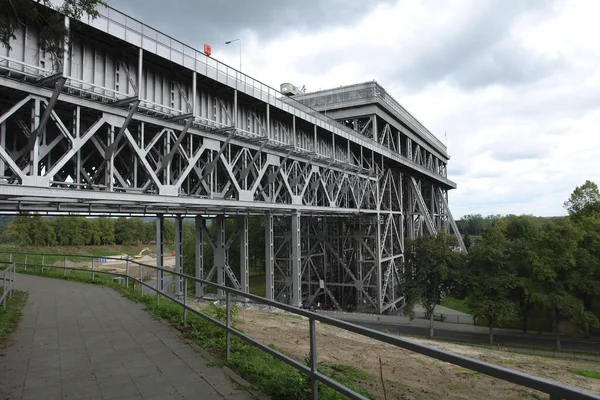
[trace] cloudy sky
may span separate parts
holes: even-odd
[[[597,20],[600,10],[598,1],[504,0],[208,0],[108,0],[108,4],[200,50],[205,42],[212,45],[213,57],[235,67],[239,66],[239,44],[224,45],[225,41],[240,38],[242,42],[242,71],[274,87],[283,82],[291,82],[310,91],[373,80],[377,81],[446,144],[450,154],[449,175],[459,186],[449,195],[454,218],[473,213],[490,214],[522,213],[546,216],[566,214],[561,205],[574,188],[589,179],[600,184],[600,24]]]

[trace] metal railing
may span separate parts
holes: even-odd
[[[16,275],[16,271],[15,264],[11,262],[0,262],[0,264],[9,264],[4,270],[0,271],[1,275],[0,281],[2,282],[2,292],[0,296],[0,301],[3,305],[3,310],[7,309],[6,308],[6,304],[7,298],[12,298],[14,290],[14,286]]]
[[[130,259],[90,256],[0,252],[0,254],[10,254],[11,265],[13,269],[19,265],[25,269],[29,266],[42,267],[42,275],[45,268],[62,269],[65,277],[68,270],[89,272],[94,280],[97,273],[107,274],[121,279],[128,288],[130,280],[138,284],[143,295],[146,288],[155,292],[157,304],[161,296],[167,298],[183,307],[183,324],[187,324],[188,311],[211,322],[225,330],[226,338],[226,356],[229,360],[231,353],[231,334],[260,349],[297,370],[311,379],[312,389],[312,399],[318,399],[318,382],[326,385],[351,399],[367,400],[364,396],[341,384],[317,370],[318,361],[316,327],[317,321],[427,356],[512,383],[540,391],[549,395],[551,400],[600,400],[600,396],[589,393],[552,381],[425,345],[416,343],[404,338],[384,333],[340,320],[267,299],[168,269],[146,264]],[[234,294],[238,299],[246,299],[297,315],[308,319],[310,344],[310,367],[266,345],[235,329],[231,323],[231,304]],[[197,284],[213,288],[225,294],[226,319],[224,323],[192,307],[187,295],[188,281]],[[170,274],[177,279],[176,285],[182,280],[183,292],[179,297],[159,289],[159,281],[165,274]],[[99,271],[96,261],[100,259],[119,261],[126,264],[125,274],[109,271]],[[67,257],[91,260],[91,268],[67,268]],[[155,287],[144,281],[144,269],[155,271],[157,277]],[[46,256],[64,260],[63,265],[50,265],[45,262]],[[27,263],[27,256],[42,257],[42,264]],[[16,262],[14,255],[24,256],[24,262]]]

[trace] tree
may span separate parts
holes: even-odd
[[[102,245],[111,245],[116,243],[115,234],[115,219],[105,218],[101,217],[96,220],[99,228],[100,237],[100,241]]]
[[[56,236],[54,231],[53,226],[40,216],[33,216],[29,218],[29,233],[31,240],[31,244],[38,246],[50,246],[56,244]]]
[[[569,199],[564,203],[564,207],[568,210],[569,214],[576,214],[582,211],[588,207],[593,207],[599,203],[600,203],[600,192],[596,183],[588,180],[581,186],[576,187],[571,194]]]
[[[478,236],[482,234],[484,229],[484,221],[483,217],[479,214],[468,214],[463,216],[460,220],[456,221],[458,229],[461,233],[466,234]]]
[[[132,218],[120,217],[116,220],[115,227],[115,239],[117,244],[122,244],[129,245],[136,244],[141,242],[140,237],[143,237],[143,221],[140,221],[141,223],[136,222],[137,218]]]
[[[560,350],[561,346],[560,339],[560,322],[565,319],[569,319],[579,325],[598,326],[598,319],[594,314],[586,310],[581,299],[577,296],[578,286],[581,282],[582,273],[578,260],[578,243],[582,237],[582,233],[569,218],[563,218],[546,222],[542,227],[540,234],[536,242],[538,257],[534,266],[533,277],[536,288],[534,300],[545,309],[551,322],[556,341],[556,349]]]
[[[57,9],[58,13],[54,12],[49,12],[48,8],[52,6],[52,0],[0,0],[0,9],[4,10],[5,14],[0,24],[0,44],[10,49],[10,40],[16,38],[16,33],[25,26],[32,27],[39,32],[39,46],[51,55],[54,66],[62,60],[63,50],[63,41],[67,40],[68,31],[63,20],[63,14],[76,19],[80,19],[85,15],[93,19],[99,16],[97,6],[106,4],[101,0],[64,0]]]
[[[600,213],[592,212],[591,208],[587,207],[585,211],[581,211],[578,215],[574,216],[573,221],[575,225],[581,232],[581,238],[578,243],[578,247],[576,255],[576,267],[578,274],[578,281],[576,285],[577,296],[583,301],[583,306],[586,311],[591,312],[594,300],[600,298]],[[594,320],[590,319],[583,315],[579,322],[586,336],[589,337],[590,330],[595,324]]]
[[[32,244],[32,242],[29,233],[29,219],[27,215],[18,215],[9,222],[7,230],[7,234],[9,241],[19,246],[26,246]]]
[[[462,259],[462,254],[455,251],[456,247],[456,238],[441,231],[436,236],[423,236],[411,241],[406,244],[403,278],[405,284],[407,301],[404,313],[414,317],[414,307],[417,303],[424,308],[429,318],[429,337],[434,338],[433,318],[436,305],[439,303],[442,293],[447,292],[452,286],[454,279],[453,275],[458,269]]]
[[[30,245],[41,246],[45,246],[54,245],[56,241],[56,236],[52,225],[45,219],[38,215],[18,215],[10,221],[7,227],[7,236],[10,242],[20,246],[26,246]]]
[[[535,288],[532,282],[533,265],[537,256],[534,244],[534,240],[538,236],[542,220],[532,216],[523,215],[519,216],[506,216],[506,224],[499,224],[504,226],[504,233],[508,241],[507,252],[508,262],[517,277],[516,285],[511,292],[510,296],[517,300],[523,324],[522,329],[523,333],[527,332],[529,314],[534,305],[532,297]]]
[[[501,323],[514,319],[517,315],[515,302],[511,299],[510,294],[517,284],[517,277],[515,272],[508,261],[509,242],[499,229],[492,229],[485,232],[483,236],[468,255],[467,268],[468,273],[466,277],[469,294],[467,298],[467,304],[474,316],[482,316],[487,320],[489,328],[489,343],[493,345],[493,328]]]

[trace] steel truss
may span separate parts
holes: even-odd
[[[232,83],[208,72],[202,74],[153,53],[118,41],[108,47],[109,33],[97,31],[90,37],[91,27],[82,24],[78,29],[71,29],[72,44],[65,47],[65,59],[49,67],[41,62],[39,49],[30,55],[31,46],[16,41],[13,47],[28,50],[17,54],[12,50],[0,55],[0,212],[34,212],[50,214],[125,215],[157,215],[157,255],[159,266],[164,265],[164,217],[176,217],[176,270],[182,270],[182,217],[195,217],[195,275],[248,292],[248,215],[261,215],[264,219],[267,298],[299,306],[318,302],[374,312],[393,312],[404,304],[401,276],[405,238],[436,233],[442,229],[459,234],[448,207],[447,190],[455,185],[447,179],[446,159],[433,145],[378,115],[364,114],[338,120],[345,128],[313,110],[294,105],[291,100],[248,89],[248,78]],[[203,243],[211,245],[215,256],[213,265],[204,265]],[[229,249],[240,245],[240,266],[230,266]],[[234,231],[226,230],[226,218],[236,219]],[[208,219],[218,227],[214,236],[206,229]],[[167,290],[162,274],[156,278],[159,290]],[[198,298],[208,295],[199,283],[195,287]],[[176,296],[185,289],[176,279]],[[29,40],[37,33],[30,31],[22,36]]]

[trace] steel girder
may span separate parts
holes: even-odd
[[[379,312],[392,312],[404,304],[401,282],[404,239],[445,229],[459,235],[448,207],[446,165],[416,141],[409,139],[377,115],[358,116],[340,121],[360,135],[361,141],[335,134],[325,128],[235,90],[207,90],[206,78],[193,71],[188,83],[178,74],[164,74],[183,106],[163,104],[148,95],[149,72],[143,63],[144,51],[139,49],[139,58],[124,56],[114,62],[126,74],[125,87],[111,89],[73,77],[66,57],[63,71],[43,71],[44,77],[11,70],[11,61],[4,56],[0,71],[20,80],[0,77],[0,200],[0,211],[21,212],[160,215],[157,225],[157,253],[161,266],[164,261],[164,215],[196,216],[196,274],[202,277],[205,271],[202,245],[206,240],[215,250],[215,262],[207,276],[247,292],[248,288],[248,214],[265,214],[267,297],[297,305],[318,302]],[[237,240],[243,260],[237,273],[230,267],[228,252]],[[216,215],[217,234],[212,238],[205,225],[207,214]],[[181,268],[181,219],[177,221],[177,268]],[[225,228],[225,218],[236,214],[237,226],[231,233]],[[75,34],[72,46],[86,47]],[[200,285],[195,290],[200,297],[206,292]],[[162,287],[162,277],[156,281]]]

